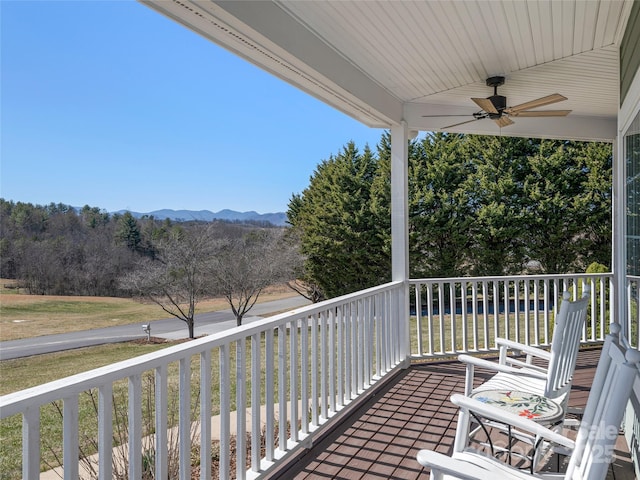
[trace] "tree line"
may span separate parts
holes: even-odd
[[[42,206],[0,199],[0,273],[3,278],[16,278],[30,293],[59,295],[148,296],[179,318],[188,318],[195,302],[207,295],[223,295],[230,301],[238,322],[255,301],[265,280],[283,281],[314,302],[390,281],[391,222],[390,133],[384,132],[374,152],[367,144],[361,152],[352,141],[317,166],[306,189],[290,198],[287,214],[290,227],[282,228],[214,222],[174,222],[151,217],[135,218],[129,213],[111,215],[95,207],[74,208],[59,203]],[[517,274],[530,272],[561,273],[584,271],[590,263],[611,264],[611,207],[612,153],[610,144],[434,133],[409,141],[408,185],[410,274],[412,278]],[[261,272],[260,279],[252,279],[249,272]]]
[[[231,222],[222,220],[210,222],[175,222],[168,219],[159,220],[151,216],[136,218],[129,212],[122,214],[110,214],[96,207],[85,206],[78,209],[65,204],[34,205],[30,203],[8,201],[0,197],[0,278],[18,279],[20,287],[32,294],[105,296],[131,296],[131,291],[123,286],[122,278],[140,269],[148,262],[162,262],[162,255],[169,239],[185,239],[201,230],[207,230],[217,238],[235,239],[254,231],[283,231],[282,227],[266,226],[264,222]]]
[[[409,203],[408,207],[410,272],[411,278],[521,274],[534,271],[548,273],[584,272],[591,263],[611,265],[611,221],[612,149],[611,144],[438,133],[431,133],[409,142],[408,179]],[[375,152],[367,145],[361,152],[352,141],[337,154],[318,164],[305,191],[291,196],[287,216],[299,239],[305,262],[300,275],[308,289],[319,297],[333,297],[390,281],[391,228],[390,223],[390,135],[383,134]]]

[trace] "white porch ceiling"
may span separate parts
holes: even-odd
[[[615,139],[619,101],[619,47],[633,0],[518,0],[376,1],[276,0],[272,1],[142,0],[146,4],[198,33],[371,127],[386,128],[405,120],[412,130],[435,130],[468,119],[479,109],[469,98],[491,96],[494,90],[485,84],[486,78],[497,75],[506,76],[506,84],[498,89],[498,93],[507,97],[511,106],[554,93],[569,97],[566,101],[544,108],[573,110],[569,116],[558,118],[514,118],[515,124],[501,129],[488,118],[449,129],[456,132],[561,138],[611,140]],[[424,117],[424,115],[464,114],[469,117]]]

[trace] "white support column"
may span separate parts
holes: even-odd
[[[612,304],[611,322],[618,322],[622,327],[622,334],[628,337],[629,333],[628,324],[626,317],[626,226],[626,202],[625,187],[626,177],[625,172],[624,139],[620,131],[613,145],[612,160],[612,268],[613,275],[614,297]]]
[[[408,139],[409,133],[407,123],[403,121],[400,124],[391,128],[391,218],[392,254],[392,281],[404,281],[405,285],[402,297],[398,303],[398,318],[404,323],[400,323],[401,357],[405,359],[405,365],[408,366],[410,354],[409,315],[409,268],[408,215]]]

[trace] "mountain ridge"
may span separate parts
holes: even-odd
[[[287,226],[287,217],[285,212],[278,212],[261,214],[254,211],[240,212],[228,209],[224,209],[217,212],[213,212],[209,210],[184,210],[162,209],[144,213],[124,209],[111,213],[122,214],[128,212],[135,217],[152,216],[157,219],[161,220],[168,219],[176,221],[211,221],[216,220],[239,221],[248,221],[269,222],[277,226]]]

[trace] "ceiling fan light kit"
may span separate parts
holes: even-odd
[[[512,107],[507,107],[507,97],[498,94],[497,89],[505,83],[505,77],[501,76],[493,76],[486,79],[486,85],[494,89],[493,95],[487,98],[470,98],[481,110],[472,114],[473,119],[447,126],[441,129],[446,130],[461,125],[487,118],[491,119],[501,128],[514,124],[510,117],[554,117],[565,116],[569,114],[572,110],[542,110],[533,111],[529,109],[532,109],[566,100],[566,97],[557,93],[543,97]],[[428,117],[431,115],[426,115],[423,117]]]

